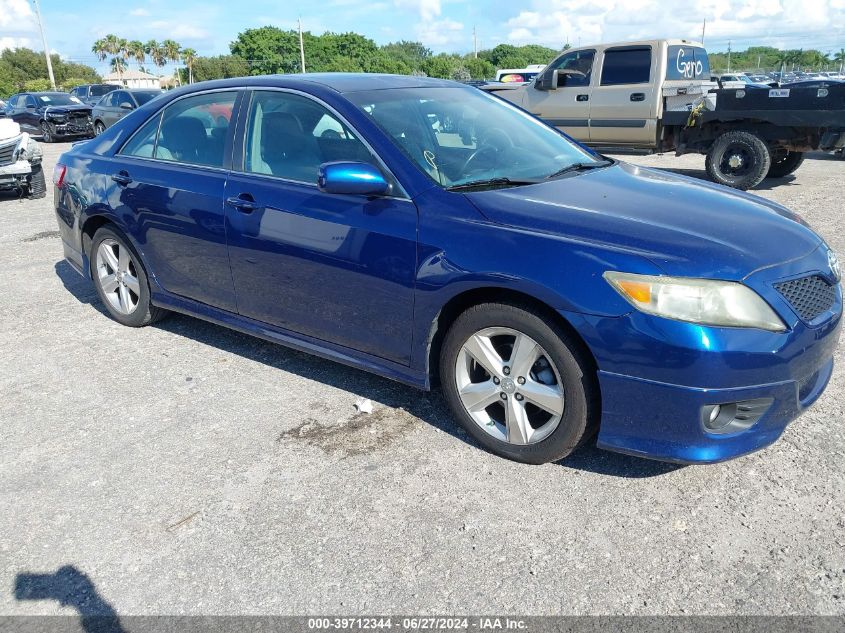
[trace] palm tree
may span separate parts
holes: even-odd
[[[159,67],[165,66],[166,60],[161,45],[155,40],[149,40],[144,46],[146,54],[149,56],[153,64]]]
[[[112,57],[110,65],[112,70],[122,76],[122,72],[126,69],[126,62],[124,58],[120,56]]]
[[[195,50],[191,48],[186,48],[181,51],[181,57],[183,62],[187,65],[188,69],[189,84],[193,84],[192,66],[197,54]]]
[[[845,69],[845,47],[838,52],[834,54],[834,62],[839,63],[839,73],[842,74]]]
[[[178,42],[171,39],[165,39],[160,45],[164,59],[169,62],[178,63],[181,57],[180,53],[181,51],[181,47]]]
[[[146,59],[146,53],[144,45],[141,41],[134,40],[127,43],[127,51],[128,57],[133,59],[137,62],[140,70]]]
[[[92,51],[97,57],[101,62],[105,60],[109,53],[108,49],[107,44],[104,38],[102,38],[95,41],[92,47]]]

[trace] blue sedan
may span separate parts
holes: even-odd
[[[596,434],[600,448],[689,464],[725,460],[769,445],[821,395],[830,379],[843,311],[837,257],[803,220],[785,208],[745,193],[600,157],[517,108],[473,88],[434,79],[377,75],[318,74],[243,78],[197,84],[169,93],[137,109],[103,134],[64,153],[54,173],[56,211],[67,261],[92,281],[112,318],[127,326],[146,326],[174,310],[425,389],[439,385],[456,419],[485,449],[519,462],[542,463],[563,458]]]

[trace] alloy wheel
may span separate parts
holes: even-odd
[[[512,328],[494,327],[478,331],[463,344],[457,356],[455,377],[458,394],[466,411],[478,426],[491,436],[508,443],[518,445],[534,444],[547,438],[559,425],[564,412],[564,393],[560,374],[552,359],[542,346],[525,334]]]
[[[132,314],[137,308],[140,296],[140,286],[137,273],[137,268],[127,247],[112,239],[105,239],[99,245],[96,256],[96,266],[98,281],[105,296],[112,308],[121,314],[126,315]]]

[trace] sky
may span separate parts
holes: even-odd
[[[436,52],[472,52],[474,29],[481,49],[500,43],[522,44],[535,43],[558,49],[568,42],[574,46],[634,39],[673,37],[701,39],[702,23],[706,19],[705,44],[709,50],[743,49],[753,45],[769,45],[784,48],[817,48],[829,53],[845,47],[845,0],[661,0],[404,0],[308,0],[250,0],[236,5],[229,0],[87,0],[70,4],[65,0],[39,0],[50,49],[66,59],[86,63],[105,71],[91,52],[93,41],[109,33],[142,41],[171,38],[206,55],[229,53],[229,44],[241,30],[268,25],[294,29],[300,16],[304,29],[315,33],[356,31],[381,44],[401,39],[418,40]],[[31,0],[0,0],[0,48],[24,46],[42,50]]]

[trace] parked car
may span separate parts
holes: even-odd
[[[602,158],[515,106],[469,86],[430,78],[356,74],[249,77],[196,84],[168,93],[133,112],[90,143],[77,144],[60,157],[54,174],[56,211],[66,259],[79,273],[92,278],[100,299],[114,320],[128,326],[148,326],[172,309],[426,389],[439,382],[453,415],[480,444],[497,455],[538,464],[564,457],[597,431],[600,448],[683,462],[715,462],[774,443],[789,422],[819,397],[830,379],[842,318],[839,262],[828,246],[795,214],[773,202],[686,177]],[[210,105],[232,107],[232,119],[222,125],[206,115]]]
[[[43,198],[46,194],[46,184],[42,166],[42,150],[38,143],[26,133],[21,131],[19,124],[8,118],[1,118],[0,123],[0,192],[12,191],[18,195],[33,198]]]
[[[0,99],[0,118],[5,117],[6,115],[6,110],[5,112],[6,107],[6,103],[4,100]]]
[[[100,134],[127,114],[163,93],[161,90],[143,89],[121,89],[112,91],[101,98],[93,108],[92,117],[95,136]]]
[[[102,97],[111,92],[117,90],[119,86],[107,84],[84,84],[73,88],[70,92],[71,95],[77,98],[82,102],[88,105],[95,105]]]
[[[514,85],[489,83],[480,88],[519,106],[553,124],[577,140],[601,151],[645,153],[674,151],[678,155],[689,153],[704,154],[707,173],[714,182],[743,190],[755,187],[766,177],[781,178],[795,171],[802,163],[805,151],[820,149],[828,152],[845,142],[845,92],[831,88],[824,95],[811,90],[779,90],[741,80],[719,90],[710,80],[708,55],[701,45],[683,40],[650,40],[595,45],[564,51],[530,84]]]
[[[41,136],[43,142],[49,143],[64,138],[86,138],[91,136],[93,132],[91,121],[91,108],[72,95],[60,92],[31,92],[27,93],[19,93],[10,97],[6,110],[7,116],[19,124],[23,131]]]

